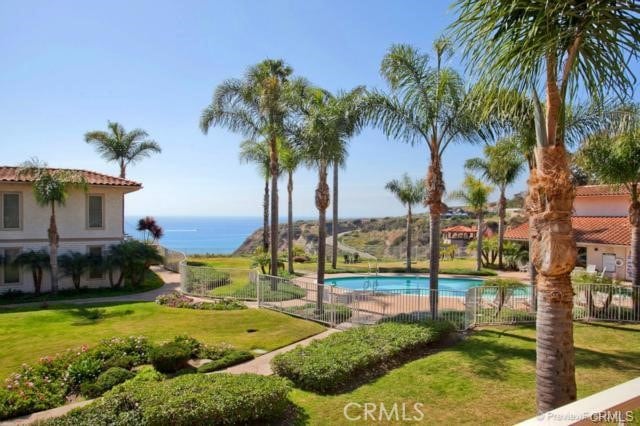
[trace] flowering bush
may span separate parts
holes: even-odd
[[[221,299],[215,302],[207,302],[195,301],[191,298],[179,292],[175,291],[170,293],[158,296],[155,300],[157,304],[170,307],[179,308],[184,308],[202,310],[232,310],[247,309],[246,305],[232,298]]]

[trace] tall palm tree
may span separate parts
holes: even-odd
[[[319,216],[317,281],[318,285],[316,309],[318,314],[323,314],[323,293],[326,257],[326,211],[330,203],[330,192],[327,180],[327,170],[330,164],[342,162],[346,156],[346,140],[359,132],[362,127],[362,110],[360,101],[365,89],[359,87],[347,93],[341,93],[335,96],[321,89],[309,89],[304,97],[304,118],[296,134],[295,139],[307,164],[317,169],[318,173],[318,184],[316,190],[315,201]]]
[[[631,60],[638,57],[640,34],[640,3],[623,0],[570,2],[550,2],[542,0],[456,0],[455,5],[458,15],[451,28],[465,47],[464,55],[473,74],[493,85],[503,85],[520,93],[531,93],[536,131],[536,167],[530,175],[527,207],[532,219],[532,257],[538,273],[537,354],[536,360],[537,406],[539,412],[545,412],[574,400],[576,395],[572,318],[573,296],[570,273],[575,264],[577,251],[572,233],[571,214],[574,193],[565,146],[567,105],[582,86],[589,95],[603,99],[606,92],[623,96],[633,87],[635,79],[629,65]],[[540,100],[536,89],[542,86],[546,95],[544,106]]]
[[[118,162],[120,169],[120,178],[126,178],[127,165],[138,162],[143,158],[149,157],[153,153],[161,153],[161,147],[154,141],[148,138],[148,133],[141,129],[135,129],[128,132],[125,129],[120,123],[108,121],[108,131],[95,131],[87,132],[84,137],[86,142],[94,145],[101,156],[110,162]]]
[[[48,253],[43,250],[34,251],[34,249],[21,253],[15,258],[14,263],[19,266],[24,267],[28,267],[31,269],[34,286],[35,294],[38,295],[41,293],[41,288],[44,270],[44,269],[50,265],[50,258]]]
[[[200,122],[200,127],[205,135],[212,126],[222,126],[234,132],[238,132],[251,139],[261,136],[265,138],[269,147],[271,188],[271,212],[270,247],[271,253],[270,272],[273,276],[278,274],[278,187],[279,165],[278,140],[284,136],[288,119],[292,112],[292,95],[307,84],[303,79],[290,79],[293,70],[281,60],[267,59],[249,68],[242,79],[230,79],[223,82],[215,89],[211,104],[202,111]]]
[[[640,319],[640,104],[624,106],[620,112],[620,119],[612,126],[587,138],[578,154],[578,163],[600,181],[607,184],[620,185],[626,187],[630,194],[629,221],[631,225],[631,252],[633,276],[631,283],[635,286],[633,290],[633,316],[636,320]]]
[[[406,272],[411,272],[411,260],[412,238],[412,207],[423,201],[425,196],[424,180],[420,179],[414,181],[405,173],[401,179],[393,179],[386,184],[385,188],[393,194],[407,209],[406,236],[407,243],[406,260]]]
[[[294,274],[293,259],[293,235],[294,231],[293,224],[293,174],[302,162],[302,156],[300,150],[291,144],[286,144],[281,150],[281,168],[287,172],[287,182],[288,204],[287,214],[288,220],[287,224],[288,228],[287,237],[287,248],[288,270],[290,274]]]
[[[243,141],[240,145],[240,161],[246,163],[256,163],[260,174],[264,180],[263,216],[263,229],[262,248],[266,253],[269,248],[269,191],[270,169],[270,163],[269,148],[266,142],[259,142],[251,139]]]
[[[347,158],[343,158],[341,161],[333,163],[333,186],[332,203],[333,201],[332,210],[332,268],[337,269],[338,249],[338,215],[339,209],[338,210],[339,189],[339,171],[340,167],[344,167]],[[344,151],[346,156],[347,151],[346,146]]]
[[[41,206],[50,208],[51,213],[48,231],[49,251],[49,255],[51,274],[51,291],[55,294],[58,290],[58,260],[57,251],[59,243],[59,235],[56,222],[56,205],[60,206],[64,205],[68,196],[69,189],[74,186],[79,186],[86,190],[86,182],[82,176],[76,172],[70,170],[56,169],[51,169],[47,167],[46,163],[41,162],[36,159],[32,159],[22,164],[18,172],[19,176],[24,176],[30,179],[33,183],[33,192],[36,202]]]
[[[498,214],[499,218],[498,235],[498,265],[501,270],[503,267],[503,258],[504,238],[506,207],[506,190],[508,186],[514,183],[524,168],[524,159],[518,148],[518,139],[516,135],[508,138],[500,139],[494,146],[488,145],[484,148],[484,158],[473,158],[466,161],[465,169],[480,172],[485,179],[497,187],[499,191]]]
[[[452,199],[462,201],[477,215],[476,258],[476,270],[480,271],[482,267],[482,251],[484,228],[484,212],[487,206],[488,199],[494,188],[484,183],[480,180],[467,173],[463,182],[461,189],[451,192],[448,196]]]
[[[442,156],[448,146],[454,141],[473,138],[476,134],[476,126],[462,77],[453,69],[443,65],[452,52],[448,39],[442,38],[433,43],[436,56],[436,66],[431,66],[427,55],[408,45],[393,45],[383,59],[380,71],[390,88],[390,94],[373,91],[368,96],[367,107],[369,119],[374,125],[379,126],[388,137],[400,139],[411,144],[425,143],[428,148],[430,156],[426,180],[425,204],[429,207],[430,223],[430,308],[433,319],[437,317],[438,299],[437,295],[439,266],[440,218],[446,207],[442,201],[445,188],[442,171]]]

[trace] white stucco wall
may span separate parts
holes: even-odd
[[[622,266],[617,266],[615,271],[616,275],[615,278],[621,280],[627,280],[626,269],[627,256],[629,255],[630,248],[621,246],[590,245],[587,245],[587,265],[596,265],[597,270],[601,273],[603,264],[603,254],[616,254],[616,259],[620,259],[623,261]]]
[[[630,202],[628,195],[623,195],[619,196],[613,196],[599,197],[595,196],[587,197],[576,197],[573,206],[575,211],[574,216],[627,216]]]
[[[124,239],[123,222],[124,195],[132,188],[122,187],[90,186],[86,192],[81,189],[72,189],[64,206],[56,206],[56,221],[60,238],[58,253],[75,252],[87,253],[90,246],[102,246],[105,251],[112,245],[120,242]],[[30,184],[16,184],[0,183],[0,192],[18,192],[22,193],[21,230],[0,230],[0,248],[18,248],[23,251],[43,249],[48,252],[48,243],[47,230],[49,226],[50,209],[37,205],[32,192]],[[104,194],[103,229],[87,229],[87,209],[86,198],[88,194]],[[0,292],[12,289],[30,292],[34,290],[32,277],[30,269],[26,268],[21,271],[21,281],[19,285],[0,284]],[[88,273],[82,281],[82,286],[91,287],[109,286],[108,278],[105,274],[103,279],[88,279]],[[70,277],[59,277],[59,288],[74,288]],[[50,273],[45,271],[42,286],[43,291],[50,290]]]

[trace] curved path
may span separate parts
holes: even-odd
[[[350,246],[344,244],[338,241],[338,250],[352,254],[357,253],[361,259],[377,260],[376,257],[366,252],[362,251]],[[333,246],[332,240],[332,236],[326,237],[326,242],[327,246]],[[338,238],[351,232],[352,231],[348,231],[344,232],[338,234]]]

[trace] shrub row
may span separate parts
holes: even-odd
[[[204,373],[216,371],[224,369],[250,360],[254,358],[254,356],[251,352],[239,350],[231,350],[223,356],[203,365],[199,367],[197,371],[200,373]]]
[[[175,291],[167,294],[158,296],[155,300],[157,304],[170,307],[179,308],[184,308],[200,310],[239,310],[247,308],[245,304],[234,299],[228,298],[219,300],[215,302],[195,302],[192,298],[182,294],[182,293]]]
[[[289,404],[288,395],[290,389],[286,380],[276,377],[268,377],[249,374],[233,375],[226,374],[204,375],[182,375],[176,378],[159,382],[148,381],[128,382],[115,388],[99,400],[85,407],[75,410],[60,418],[44,423],[51,426],[102,425],[134,424],[139,425],[187,425],[263,423],[281,417]]]
[[[334,334],[323,340],[314,342],[306,347],[299,347],[290,352],[278,355],[272,361],[272,366],[276,374],[289,378],[300,388],[321,392],[334,392],[352,381],[359,375],[369,370],[375,370],[398,356],[423,348],[439,339],[452,330],[452,325],[444,322],[425,322],[418,324],[385,323],[367,327],[360,327]]]

